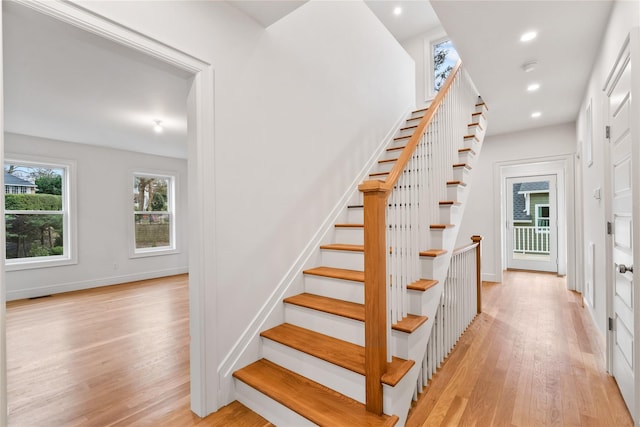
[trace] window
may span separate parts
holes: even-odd
[[[550,209],[548,204],[537,204],[536,207],[535,220],[536,228],[536,232],[541,233],[549,233],[549,225],[550,227],[549,215]]]
[[[4,165],[5,197],[5,227],[6,237],[5,252],[7,270],[45,267],[75,262],[71,244],[72,240],[70,186],[71,164],[41,161],[22,160],[7,160]]]
[[[445,82],[450,73],[458,60],[459,57],[457,52],[451,41],[447,39],[441,40],[432,43],[433,73],[433,94],[437,93]]]
[[[133,192],[134,256],[155,255],[175,250],[174,188],[175,184],[175,177],[170,175],[163,175],[140,173],[134,173],[133,180]]]

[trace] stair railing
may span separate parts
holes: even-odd
[[[471,236],[472,243],[453,252],[447,276],[434,322],[431,335],[427,345],[427,350],[423,359],[418,378],[414,395],[415,400],[451,351],[461,336],[477,314],[481,313],[481,268],[480,257],[482,236]]]
[[[367,180],[359,186],[364,200],[365,350],[366,406],[368,411],[379,414],[383,413],[383,395],[381,378],[391,357],[390,346],[391,326],[407,316],[408,309],[407,286],[421,278],[419,251],[430,249],[429,227],[436,222],[439,214],[439,201],[445,200],[447,183],[453,176],[453,164],[457,163],[458,149],[462,147],[466,128],[475,106],[478,94],[466,70],[458,62],[432,102],[385,180]]]

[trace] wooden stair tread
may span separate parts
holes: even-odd
[[[411,126],[407,126],[400,128],[400,132],[401,131],[412,129],[416,129],[417,127],[417,125],[409,125]]]
[[[329,244],[320,246],[320,249],[331,250],[345,251],[358,252],[364,252],[364,245],[345,244],[341,244],[335,243],[333,244]]]
[[[402,136],[396,137],[395,136],[394,141],[402,140],[403,139],[407,139],[411,137],[413,135],[405,135],[407,136]]]
[[[397,158],[392,158],[394,159],[390,159],[382,160],[378,161],[378,163],[388,163],[395,162],[399,159]]]
[[[361,205],[347,205],[348,209],[353,209],[362,208],[365,206]]]
[[[381,176],[387,175],[390,173],[388,172],[375,172],[377,173],[373,173],[369,174],[370,177]]]
[[[396,147],[388,148],[385,150],[389,152],[391,151],[402,150],[407,146],[402,146],[400,147]]]
[[[437,280],[429,279],[421,279],[409,285],[408,284],[407,289],[418,291],[423,291],[423,292],[433,287],[434,286],[439,283]]]
[[[342,340],[290,324],[285,323],[261,333],[261,336],[333,364],[365,376],[365,351],[364,347]],[[387,364],[386,374],[381,377],[381,382],[390,386],[395,386],[416,362],[393,357],[392,362]]]
[[[360,282],[364,282],[364,272],[360,271],[344,269],[328,267],[323,266],[310,269],[303,271],[304,274],[347,280],[355,281]]]
[[[399,417],[385,415],[379,416],[367,411],[364,405],[350,398],[273,363],[265,359],[261,359],[235,372],[233,376],[314,423],[323,426],[352,426],[356,425],[369,426],[394,426],[397,422]]]
[[[363,228],[364,226],[364,224],[352,224],[338,223],[340,224],[335,224],[335,227],[338,228]]]
[[[484,116],[484,113],[482,112],[476,112],[472,113],[472,117],[473,116],[481,115]]]
[[[462,204],[461,202],[455,201],[441,201],[440,200],[439,205],[443,206],[450,205],[455,205],[457,206]]]
[[[434,230],[438,230],[447,229],[455,227],[455,224],[431,224],[430,227],[430,229]]]
[[[429,250],[423,251],[418,254],[422,257],[430,257],[434,258],[443,255],[447,253],[447,251],[443,249],[431,249]]]
[[[472,123],[468,124],[468,127],[477,126],[482,130],[484,130],[483,126],[479,123]]]
[[[335,315],[358,321],[364,322],[364,305],[338,299],[305,293],[283,299],[285,303],[291,304]],[[405,332],[416,323],[416,318],[421,318],[425,316],[407,315],[409,316],[396,324],[392,325],[393,329]],[[426,321],[426,317],[423,321],[422,322]]]
[[[459,167],[465,168],[471,170],[472,168],[471,166],[465,163],[459,163],[452,166],[455,168],[461,168]]]
[[[477,153],[471,148],[462,148],[457,151],[460,153],[469,152],[469,153],[474,155]]]
[[[455,185],[464,186],[468,185],[464,182],[462,181],[447,181],[447,186],[453,186]]]
[[[424,323],[429,319],[425,316],[418,316],[409,314],[400,321],[392,325],[392,329],[403,332],[407,333],[411,333]]]
[[[464,139],[470,139],[472,138],[479,142],[480,141],[476,134],[472,134],[464,136]]]
[[[412,114],[418,113],[420,112],[427,111],[429,107],[427,107],[425,108],[412,111],[411,115]],[[483,105],[481,104],[477,104],[476,106]]]

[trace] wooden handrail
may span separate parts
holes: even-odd
[[[434,118],[437,111],[441,105],[451,86],[461,66],[461,60],[458,60],[445,82],[438,92],[422,119],[413,133],[391,171],[385,181],[374,180],[366,181],[360,185],[369,188],[375,187],[383,190],[390,191],[394,186],[401,175],[419,143],[424,131]]]
[[[383,414],[383,392],[381,378],[385,373],[387,364],[387,321],[386,280],[387,276],[386,265],[386,209],[389,195],[408,163],[421,139],[425,129],[431,122],[449,90],[462,63],[458,61],[418,125],[385,181],[375,180],[364,181],[359,187],[364,199],[364,242],[365,310],[365,372],[366,410],[378,414]]]

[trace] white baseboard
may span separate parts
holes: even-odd
[[[481,279],[482,281],[495,282],[499,282],[501,281],[500,277],[497,276],[499,275],[487,273],[481,273]]]
[[[8,301],[29,298],[94,288],[131,282],[169,276],[188,273],[188,267],[177,267],[172,269],[159,270],[116,276],[112,276],[95,279],[41,286],[35,286],[28,288],[24,288],[17,290],[7,290],[6,299]]]

